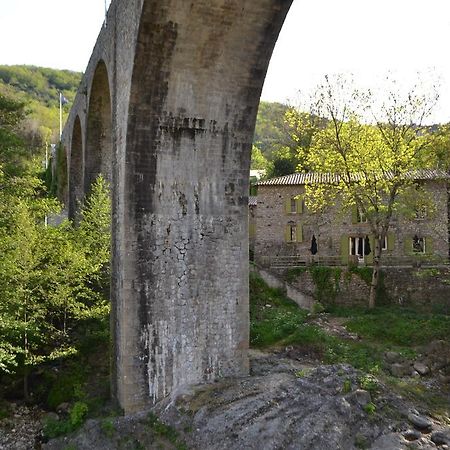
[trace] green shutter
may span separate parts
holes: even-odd
[[[387,247],[388,251],[394,251],[395,245],[395,235],[392,233],[388,233],[387,236]]]
[[[285,242],[291,242],[290,235],[290,227],[291,226],[287,225],[285,227]]]
[[[296,202],[297,212],[299,214],[303,213],[303,205],[304,197],[301,195],[296,198]]]
[[[254,237],[256,236],[256,224],[252,222],[250,223],[249,224],[249,237],[253,238]]]
[[[345,236],[341,236],[341,253],[342,263],[344,264],[348,264],[349,256],[349,237],[344,235]]]
[[[356,205],[353,205],[352,208],[352,212],[351,210],[352,216],[352,223],[354,224],[358,223],[358,211]]]
[[[408,236],[404,236],[404,249],[405,255],[409,255],[413,254],[412,243],[412,237]]]
[[[289,197],[284,199],[284,211],[287,215],[288,214],[291,212],[291,200]]]
[[[368,264],[373,264],[374,258],[375,246],[375,242],[374,235],[369,235],[369,240],[371,252],[369,254],[365,256],[365,262]]]
[[[286,214],[290,214],[291,212],[291,207],[290,201],[291,201],[290,197],[286,198],[285,197],[284,204],[285,212]]]
[[[433,254],[433,239],[430,237],[426,236],[425,239],[425,253],[428,254]]]
[[[296,234],[297,242],[303,242],[303,225],[302,223],[298,223],[296,227]]]

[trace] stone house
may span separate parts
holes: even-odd
[[[329,265],[345,265],[351,262],[363,265],[370,265],[373,261],[374,238],[371,234],[369,224],[355,208],[351,211],[343,210],[337,198],[335,204],[319,214],[308,211],[304,201],[305,185],[309,183],[330,183],[329,175],[313,173],[296,173],[259,182],[257,196],[256,221],[254,232],[254,257],[256,262],[264,266],[302,265],[314,262]],[[429,263],[440,264],[447,262],[449,257],[449,231],[448,188],[449,176],[444,172],[433,170],[424,170],[414,179],[432,194],[434,205],[433,212],[417,211],[413,218],[399,214],[393,217],[390,229],[383,245],[382,264],[398,266]]]

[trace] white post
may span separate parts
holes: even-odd
[[[59,96],[59,100],[60,118],[60,140],[61,142],[62,134],[62,94],[60,91]]]

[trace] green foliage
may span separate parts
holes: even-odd
[[[347,378],[347,379],[344,380],[342,388],[342,393],[345,394],[346,394],[352,391],[352,384],[351,380]]]
[[[427,203],[425,195],[414,195],[417,191],[413,173],[419,169],[430,167],[433,163],[427,155],[427,150],[433,146],[433,138],[428,127],[424,124],[439,96],[434,85],[427,91],[423,89],[424,83],[412,88],[406,93],[400,92],[395,83],[387,88],[384,97],[388,99],[380,105],[380,99],[371,92],[355,88],[351,81],[341,76],[332,79],[326,76],[323,84],[318,87],[313,99],[310,112],[312,117],[324,117],[323,127],[316,127],[307,150],[299,148],[299,154],[304,160],[298,169],[336,175],[332,183],[314,183],[306,186],[306,205],[312,211],[318,211],[339,201],[343,212],[357,208],[367,219],[371,235],[377,237],[378,243],[388,232],[394,212],[401,212],[408,198],[413,202],[406,209],[410,211]],[[378,267],[382,254],[381,245],[373,249],[373,264]],[[378,279],[376,275],[370,294],[369,306],[374,307]]]
[[[68,196],[67,188],[68,186],[68,174],[67,157],[65,149],[60,143],[56,149],[56,164],[55,173],[51,183],[51,194],[56,196],[61,202],[67,202]]]
[[[310,369],[301,369],[295,372],[295,376],[298,378],[302,378],[308,376],[310,372]]]
[[[38,99],[48,105],[54,104],[56,107],[59,101],[59,92],[65,91],[72,99],[74,95],[81,79],[81,73],[64,70],[60,70],[30,66],[0,66],[0,82],[13,88],[17,91],[26,92],[31,98]]]
[[[153,413],[149,413],[148,418],[148,424],[151,429],[157,436],[165,439],[175,445],[176,449],[181,450],[187,450],[187,446],[179,437],[179,433],[172,427],[167,425],[160,421],[158,417]]]
[[[305,155],[310,147],[312,138],[318,126],[324,121],[306,113],[300,113],[292,107],[278,103],[271,103],[262,101],[259,106],[254,139],[254,152],[258,156],[252,162],[252,168],[261,168],[266,169],[266,177],[270,178],[290,174],[296,172],[297,166],[305,161],[305,156],[299,153],[299,148],[304,149]],[[264,159],[260,158],[259,153]]]
[[[285,276],[286,281],[290,283],[296,280],[297,277],[302,274],[308,270],[308,268],[304,267],[298,267],[294,268],[286,269]]]
[[[363,374],[359,379],[359,384],[361,388],[371,393],[372,395],[377,393],[379,389],[379,383],[378,381],[373,375],[369,374]]]
[[[340,268],[334,268],[322,266],[313,266],[309,269],[316,288],[315,295],[318,302],[329,305],[333,303],[339,291],[339,285],[341,270]]]
[[[85,420],[88,410],[88,406],[82,402],[78,402],[73,405],[68,418],[64,420],[56,420],[52,418],[49,419],[45,422],[43,432],[44,436],[48,439],[51,439],[68,434],[76,430],[82,426]]]
[[[22,103],[26,103],[29,114],[25,120],[20,119],[21,127],[19,134],[25,141],[29,150],[35,151],[40,149],[52,141],[56,143],[59,138],[59,92],[63,92],[64,96],[72,103],[81,79],[81,73],[29,66],[0,66],[0,94],[16,99]],[[63,120],[67,117],[69,107],[66,105],[63,109]],[[0,116],[0,130],[2,127],[2,121]],[[3,108],[0,99],[0,110]]]
[[[318,314],[324,312],[325,310],[324,305],[323,307],[322,303],[315,301],[312,307],[312,313],[314,314]]]
[[[73,406],[70,412],[69,419],[71,426],[75,429],[79,428],[84,422],[87,414],[88,412],[88,406],[86,403],[82,402],[76,402]]]
[[[111,438],[114,434],[115,430],[115,426],[113,420],[110,418],[105,418],[101,423],[101,429],[104,434],[109,438]]]
[[[291,141],[288,133],[286,133],[284,117],[285,113],[289,108],[288,106],[280,103],[273,103],[261,101],[259,106],[255,130],[254,140],[254,144],[261,152],[264,157],[270,160],[272,159],[271,155],[278,150],[286,145],[286,143]]]
[[[387,346],[406,346],[421,345],[436,339],[447,339],[450,334],[450,318],[446,316],[437,314],[431,314],[415,310],[390,306],[392,307],[380,307],[373,311],[355,315],[348,321],[346,325],[349,330],[356,333],[364,338],[382,343]]]
[[[73,431],[70,424],[69,420],[65,420],[61,421],[50,418],[45,421],[43,429],[43,433],[44,437],[48,439],[52,439],[60,436],[65,435]]]
[[[381,354],[379,350],[360,342],[350,341],[345,341],[327,334],[318,327],[307,323],[308,313],[300,308],[293,302],[285,297],[281,291],[269,288],[262,279],[252,272],[250,278],[250,343],[256,347],[266,347],[276,345],[297,345],[328,363],[348,363],[365,371],[375,372],[381,364]]]
[[[252,147],[251,162],[251,169],[266,170],[268,167],[268,162],[266,158],[264,156],[259,148],[255,146]]]
[[[44,197],[45,190],[42,183],[37,177],[34,166],[26,167],[20,176],[4,176],[0,196],[0,253],[3,259],[0,268],[0,371],[21,373],[26,378],[30,368],[44,362],[68,356],[76,352],[69,331],[79,325],[82,320],[101,319],[108,314],[107,290],[109,269],[110,233],[104,222],[110,219],[102,214],[99,201],[105,201],[104,211],[109,211],[109,194],[103,195],[104,183],[100,180],[95,186],[95,192],[83,209],[80,227],[75,229],[68,221],[57,227],[45,227],[44,215],[59,211],[56,201]]]
[[[363,406],[364,411],[370,416],[374,415],[376,411],[376,405],[371,402],[370,402]]]
[[[55,410],[61,404],[65,402],[70,402],[74,400],[81,400],[85,398],[85,393],[83,389],[83,385],[86,378],[85,369],[84,367],[72,365],[71,370],[65,373],[53,376],[49,376],[49,382],[52,384],[48,394],[46,403],[49,408]]]
[[[369,448],[369,443],[367,439],[363,434],[357,433],[355,436],[355,447],[359,449],[365,449]]]
[[[369,267],[360,267],[356,265],[353,264],[348,266],[348,273],[357,275],[358,276],[369,286],[372,280],[373,268]]]
[[[250,340],[251,344],[257,347],[262,347],[274,344],[296,332],[299,326],[305,322],[307,312],[298,308],[296,304],[284,296],[283,292],[277,289],[269,288],[261,278],[251,271],[250,276]]]

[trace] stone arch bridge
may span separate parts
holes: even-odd
[[[84,75],[62,136],[69,172],[69,214],[74,217],[76,206],[100,172],[111,182],[113,207],[112,228],[112,265],[113,393],[126,413],[143,409],[182,386],[212,380],[218,377],[242,375],[248,373],[248,248],[247,213],[250,152],[260,94],[273,48],[292,0],[113,0]]]

